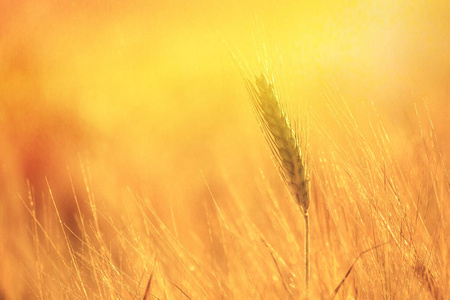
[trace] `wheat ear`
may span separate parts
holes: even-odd
[[[259,76],[256,76],[254,84],[247,78],[247,87],[251,95],[252,103],[261,125],[265,137],[269,145],[281,175],[288,187],[292,196],[294,197],[302,212],[305,220],[305,273],[306,293],[308,296],[309,290],[310,263],[309,252],[310,244],[309,221],[308,211],[310,200],[310,192],[309,175],[306,166],[305,159],[296,134],[291,126],[284,109],[279,100],[273,84],[263,73]]]

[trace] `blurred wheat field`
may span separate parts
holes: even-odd
[[[307,120],[311,175],[311,202],[310,206],[311,254],[310,299],[329,299],[352,266],[335,299],[445,299],[450,290],[449,216],[450,184],[448,173],[449,145],[450,47],[450,4],[445,1],[316,2],[306,1],[198,1],[194,3],[178,1],[3,1],[0,5],[0,251],[0,299],[304,299],[304,224],[299,210],[280,177],[260,130],[232,52],[251,74],[262,66],[257,56],[264,51],[271,62],[279,92],[297,121]]]

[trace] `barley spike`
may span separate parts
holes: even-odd
[[[275,159],[275,161],[280,170],[280,174],[287,185],[291,193],[301,208],[305,215],[309,207],[309,177],[301,148],[296,134],[291,127],[290,123],[280,102],[274,87],[264,74],[256,77],[255,84],[252,84],[248,79],[247,83],[251,96],[253,106],[256,111],[265,136]]]

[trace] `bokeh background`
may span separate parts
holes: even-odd
[[[205,180],[224,206],[232,193],[228,187],[249,193],[240,196],[256,208],[258,200],[251,197],[254,178],[261,168],[273,168],[269,152],[259,131],[237,63],[242,65],[250,73],[259,68],[258,58],[264,51],[271,62],[283,95],[291,105],[303,108],[309,114],[311,150],[316,151],[327,147],[324,131],[339,145],[344,144],[335,125],[330,103],[346,103],[364,132],[371,132],[367,109],[373,102],[391,137],[393,150],[406,163],[414,154],[410,146],[420,142],[414,138],[418,132],[415,104],[432,119],[444,158],[449,154],[448,132],[450,107],[450,2],[446,1],[114,1],[21,1],[3,0],[0,4],[0,254],[2,258],[0,278],[3,295],[20,295],[18,291],[27,289],[23,279],[16,271],[24,257],[30,256],[22,246],[29,230],[28,194],[32,192],[38,214],[50,203],[48,195],[50,186],[64,222],[76,229],[74,189],[82,201],[86,196],[86,178],[88,178],[97,200],[113,214],[126,213],[127,203],[121,200],[131,189],[151,201],[160,216],[180,232],[179,239],[189,241],[188,234],[203,217],[201,206],[210,197]]]

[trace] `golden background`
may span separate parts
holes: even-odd
[[[48,1],[3,1],[0,5],[0,155],[1,237],[0,298],[18,298],[32,295],[27,279],[28,261],[34,252],[29,235],[34,220],[27,208],[33,198],[38,220],[45,224],[46,215],[55,210],[48,194],[51,189],[63,223],[76,231],[80,221],[73,197],[77,193],[83,210],[89,211],[88,194],[93,193],[100,209],[115,218],[133,218],[129,194],[136,193],[150,202],[163,222],[192,253],[206,253],[197,240],[208,235],[207,208],[213,206],[208,186],[222,209],[229,214],[241,215],[228,206],[231,198],[247,212],[240,217],[264,229],[264,215],[257,211],[262,203],[257,192],[262,173],[275,190],[283,189],[252,111],[246,89],[233,56],[251,73],[259,67],[258,59],[265,50],[272,63],[282,95],[288,104],[308,115],[312,167],[320,174],[320,165],[336,147],[343,158],[357,156],[349,138],[342,133],[343,127],[358,123],[358,131],[366,136],[368,145],[379,146],[372,133],[380,134],[373,125],[380,120],[389,136],[389,146],[401,170],[408,174],[416,172],[414,165],[426,159],[427,152],[417,151],[432,128],[442,160],[447,160],[450,149],[448,141],[450,81],[450,1],[67,1]],[[355,122],[339,117],[341,110],[351,112]],[[344,274],[347,266],[344,262],[337,273]],[[313,202],[311,218],[319,206]],[[431,119],[433,127],[421,127]],[[448,193],[448,185],[441,188],[442,194]],[[339,275],[328,282],[339,282]]]

